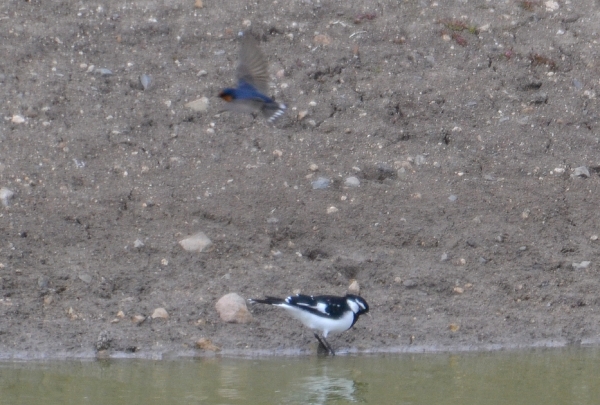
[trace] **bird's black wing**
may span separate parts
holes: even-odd
[[[344,297],[330,296],[325,295],[321,296],[296,295],[287,298],[286,301],[289,304],[304,308],[306,310],[315,314],[323,316],[329,316],[334,318],[341,317],[347,309],[346,299]]]

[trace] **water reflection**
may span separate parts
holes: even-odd
[[[340,376],[340,369],[336,367],[324,366],[319,369],[315,369],[311,375],[305,376],[298,376],[298,381],[293,386],[289,399],[291,403],[323,405],[321,404],[338,403],[342,401],[350,403],[357,402],[365,402],[364,399],[368,384],[358,382],[348,376]],[[349,373],[345,370],[344,374]]]
[[[219,387],[217,390],[219,396],[227,400],[240,400],[245,398],[243,396],[240,392],[240,387],[245,387],[248,383],[241,372],[241,368],[236,366],[235,364],[230,364],[228,365],[224,365],[220,368],[219,379]]]
[[[109,403],[113,405],[194,404],[262,405],[275,404],[420,404],[469,405],[481,404],[542,405],[559,404],[596,405],[600,396],[600,349],[567,349],[516,352],[447,354],[410,354],[366,357],[337,356],[333,358],[208,359],[172,361],[131,361],[19,363],[15,362],[0,362],[0,405],[38,404],[56,405]]]

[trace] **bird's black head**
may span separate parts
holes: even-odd
[[[356,295],[348,294],[347,293],[346,298],[347,302],[351,309],[355,314],[357,319],[361,315],[369,312],[369,307],[366,301],[361,297]]]

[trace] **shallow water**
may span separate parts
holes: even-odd
[[[409,354],[381,356],[340,356],[332,358],[265,358],[259,359],[225,358],[167,361],[131,360],[24,362],[0,362],[0,404],[145,404],[345,404],[356,403],[379,404],[513,404],[576,404],[597,405],[600,401],[600,349],[571,349],[562,349],[483,353],[437,354]]]

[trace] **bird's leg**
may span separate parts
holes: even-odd
[[[326,349],[330,355],[335,356],[335,352],[334,351],[324,337],[320,337],[316,332],[314,334],[315,338],[319,341],[320,345]]]

